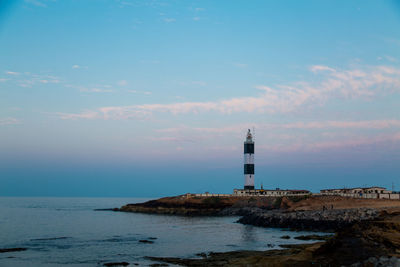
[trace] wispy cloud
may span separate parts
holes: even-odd
[[[110,89],[105,89],[99,88],[93,87],[95,88],[82,88],[81,87],[80,92],[97,93],[109,93],[114,91]]]
[[[131,90],[127,90],[127,92],[132,93],[139,94],[150,95],[153,93],[149,91],[145,91]]]
[[[128,83],[126,80],[121,80],[117,82],[117,85],[121,86],[125,86],[129,84]]]
[[[107,93],[114,92],[114,91],[111,86],[107,85],[103,85],[85,86],[76,85],[68,84],[63,85],[68,88],[73,88],[79,90],[79,92],[86,93]]]
[[[0,82],[5,82],[9,80],[5,78],[0,78]]]
[[[40,1],[36,0],[25,0],[25,3],[31,4],[39,7],[44,7],[44,8],[48,6],[44,3]]]
[[[23,87],[31,87],[37,84],[56,84],[61,83],[61,82],[60,78],[52,75],[33,74],[29,73],[24,73],[24,74],[17,82],[18,86]]]
[[[327,66],[321,65],[313,65],[315,66],[311,66],[310,69],[313,72],[324,71],[328,71],[335,72],[336,70]]]
[[[10,117],[6,117],[8,118],[0,118],[0,126],[9,125],[20,124],[20,121],[18,119]]]
[[[9,71],[4,72],[8,75],[15,75],[13,76],[18,75],[21,74],[19,72]]]
[[[169,141],[176,137],[182,136],[185,137],[190,136],[193,141],[214,143],[224,139],[228,136],[236,138],[243,138],[243,134],[250,125],[256,127],[256,132],[261,133],[255,138],[264,141],[259,141],[258,148],[264,151],[284,152],[307,151],[318,151],[336,149],[348,148],[386,143],[390,145],[391,141],[400,145],[400,120],[372,120],[370,121],[330,121],[300,122],[281,124],[238,124],[213,128],[180,126],[171,128],[158,129],[155,134],[163,136],[154,139],[160,141]],[[392,129],[387,133],[382,133],[370,134],[364,129],[372,129],[379,130],[388,128]],[[307,135],[301,134],[303,129],[315,129],[319,132],[312,133],[312,138],[306,138],[310,135],[309,131]],[[228,144],[225,148],[221,147],[221,150],[226,150],[231,148]],[[289,129],[297,129],[301,131],[286,131]],[[334,129],[342,129],[338,132],[330,131]],[[285,130],[283,134],[282,129]]]
[[[90,111],[83,111],[82,113],[78,114],[61,113],[61,112],[55,114],[62,119],[68,120],[73,119],[71,120],[82,119],[94,119],[98,118],[98,112]]]
[[[248,67],[248,64],[240,63],[233,63],[234,66],[240,68],[244,68]]]
[[[176,19],[174,18],[164,18],[163,21],[167,23],[171,23],[176,21]]]
[[[385,56],[381,56],[377,57],[377,60],[386,60],[390,62],[398,62],[398,60],[394,57],[389,56],[387,55],[383,55]]]
[[[87,66],[83,66],[75,64],[75,65],[72,66],[72,69],[88,69],[88,67]]]
[[[299,81],[288,85],[279,85],[274,88],[269,86],[261,85],[255,87],[263,92],[257,96],[239,97],[216,101],[196,102],[182,102],[166,104],[147,104],[127,106],[119,106],[109,107],[105,110],[99,109],[93,112],[104,113],[102,117],[118,119],[135,117],[139,114],[148,116],[156,112],[175,114],[213,112],[217,112],[223,114],[229,114],[241,112],[254,113],[286,113],[295,111],[302,107],[306,107],[308,109],[314,105],[318,107],[330,99],[335,98],[343,99],[350,98],[369,98],[379,95],[391,94],[400,91],[400,69],[388,66],[366,67],[361,69],[339,70],[318,66],[310,70],[329,70],[321,72],[322,81],[316,82]]]
[[[324,121],[302,122],[303,121],[287,123],[242,123],[218,127],[190,127],[184,126],[169,128],[159,129],[155,132],[170,134],[183,133],[181,134],[189,135],[194,132],[203,133],[220,135],[225,134],[241,134],[245,130],[250,127],[250,128],[255,127],[256,130],[261,132],[268,133],[275,130],[299,129],[297,130],[307,129],[324,130],[341,129],[345,130],[358,129],[362,130],[367,129],[373,129],[377,130],[388,129],[396,129],[400,128],[400,120],[392,119],[383,119],[381,120],[373,120],[351,121]],[[211,134],[210,138],[215,137]]]

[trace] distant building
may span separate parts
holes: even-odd
[[[287,196],[306,195],[311,194],[311,192],[307,190],[292,190],[288,189],[284,190],[278,188],[274,190],[272,189],[250,189],[252,190],[246,189],[234,189],[233,196]]]
[[[375,187],[362,187],[348,188],[330,189],[326,189],[320,190],[321,195],[322,194],[388,194],[392,193],[392,191],[385,189],[387,188],[374,186]]]
[[[381,199],[394,199],[399,200],[400,196],[399,192],[394,192],[383,187],[374,186],[372,187],[362,187],[348,188],[330,189],[326,189],[320,190],[320,195],[333,195],[347,197],[358,198]]]

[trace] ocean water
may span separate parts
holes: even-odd
[[[119,207],[125,204],[143,202],[149,199],[129,198],[21,198],[1,197],[0,202],[0,248],[25,247],[26,251],[7,253],[0,253],[0,266],[100,266],[108,262],[124,261],[145,266],[155,263],[144,258],[146,256],[196,257],[196,253],[207,252],[221,252],[237,250],[264,250],[278,248],[282,244],[307,243],[293,239],[296,235],[311,234],[307,232],[293,232],[280,229],[265,228],[243,225],[236,222],[239,217],[189,217],[165,215],[157,215],[103,211],[95,211],[95,209]],[[156,238],[153,244],[139,243],[140,239]],[[291,239],[281,239],[281,235],[290,235]]]

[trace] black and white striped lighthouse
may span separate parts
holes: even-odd
[[[254,188],[254,143],[252,135],[250,129],[249,129],[247,133],[246,140],[244,143],[244,176],[245,180],[244,189],[249,189],[253,190]]]

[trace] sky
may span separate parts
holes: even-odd
[[[247,129],[255,129],[255,184],[257,188],[307,189],[316,192],[323,188],[379,185],[400,190],[400,1],[341,0],[337,1],[243,1],[86,0],[7,0],[0,3],[0,196],[152,197],[200,192],[231,193],[234,188],[243,188],[243,145]]]

